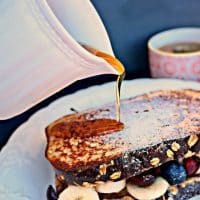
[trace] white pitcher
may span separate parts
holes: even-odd
[[[78,42],[87,44],[106,52],[112,55],[113,53],[107,34],[99,17],[89,0],[21,0],[17,1],[9,0],[1,0],[0,3],[0,119],[6,119],[17,115],[28,109],[46,98],[74,82],[84,78],[101,74],[117,74],[117,71],[102,59],[93,55],[85,50]]]

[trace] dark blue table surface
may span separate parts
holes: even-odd
[[[92,0],[102,19],[108,32],[116,55],[125,65],[127,72],[126,79],[132,79],[138,77],[149,77],[148,58],[146,43],[149,38],[154,34],[163,30],[171,28],[187,26],[200,27],[200,0],[150,0],[152,1],[143,0]],[[55,100],[60,97],[66,95],[82,88],[86,88],[92,85],[99,84],[109,81],[114,80],[114,77],[110,76],[101,76],[92,78],[78,82],[63,90],[44,101],[38,105],[17,117],[4,121],[0,121],[0,147],[2,147],[7,141],[10,136],[17,127],[28,119],[31,115]]]

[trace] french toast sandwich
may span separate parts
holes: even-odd
[[[46,129],[47,144],[46,153],[46,157],[54,168],[56,180],[56,191],[52,187],[48,187],[47,196],[49,200],[97,199],[150,200],[154,199],[185,200],[200,194],[200,91],[187,89],[189,90],[160,90],[121,101],[121,122],[116,121],[115,105],[111,103],[100,108],[91,109],[86,111],[65,116],[51,123]]]

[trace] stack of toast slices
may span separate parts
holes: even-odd
[[[53,167],[55,171],[55,189],[51,185],[47,190],[47,199],[50,200],[112,200],[186,200],[196,196],[200,195],[200,91],[187,89],[189,90],[160,90],[121,101],[121,122],[116,121],[115,104],[110,104],[97,108],[65,116],[51,123],[46,129],[47,144],[46,153],[46,157]]]

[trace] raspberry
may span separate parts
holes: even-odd
[[[194,174],[196,174],[194,173],[198,170],[199,166],[199,163],[193,158],[189,158],[185,160],[184,163],[186,170],[188,176],[190,176]]]
[[[142,186],[143,187],[151,185],[155,180],[155,176],[151,174],[143,174],[141,175],[140,175],[130,178],[130,181],[139,186]]]
[[[153,171],[156,176],[160,176],[161,174],[161,168],[159,167],[157,167],[153,169]]]

